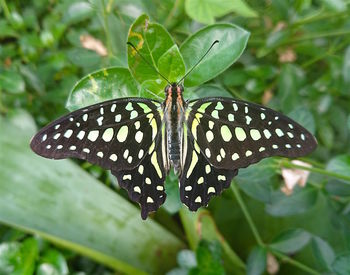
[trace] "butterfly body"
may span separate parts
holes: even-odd
[[[130,198],[141,205],[141,216],[145,220],[149,213],[155,211],[164,203],[166,197],[164,182],[172,166],[179,179],[180,199],[190,210],[195,211],[200,207],[208,204],[211,197],[219,194],[230,185],[232,178],[237,175],[238,170],[267,157],[274,156],[299,157],[309,153],[315,149],[317,142],[311,133],[294,121],[280,113],[263,106],[230,98],[214,97],[185,101],[183,97],[183,86],[175,84],[165,87],[165,98],[164,102],[141,98],[124,98],[107,101],[80,109],[58,119],[42,129],[31,140],[31,150],[44,157],[54,159],[60,159],[69,157],[80,158],[109,170],[116,176],[121,187],[127,190]]]
[[[167,151],[169,156],[169,160],[171,165],[174,169],[176,174],[181,174],[181,165],[180,161],[182,149],[183,133],[183,125],[185,117],[185,111],[186,105],[182,95],[183,91],[183,87],[175,84],[169,85],[165,88],[166,98],[163,104],[164,119],[165,126],[167,134]]]

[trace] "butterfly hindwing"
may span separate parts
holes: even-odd
[[[164,161],[162,153],[162,146],[161,142],[163,137],[161,131],[160,131],[147,152],[145,153],[146,155],[138,166],[138,167],[128,170],[120,170],[118,171],[112,170],[112,172],[117,178],[120,186],[127,190],[130,198],[141,205],[141,218],[146,219],[149,212],[155,211],[164,203],[166,196],[164,189],[164,183],[167,172],[165,169]]]
[[[275,156],[295,157],[302,156],[314,150],[317,144],[315,139],[311,133],[294,121],[282,114],[265,107],[243,101],[235,100],[228,98],[202,98],[204,99],[195,100],[188,102],[187,119],[187,125],[205,157],[213,166],[223,169],[236,169],[246,167],[251,164],[257,162],[266,157]]]
[[[201,151],[197,143],[193,138],[192,134],[187,129],[186,125],[184,125],[184,140],[183,142],[185,151],[183,159],[183,166],[182,173],[179,178],[180,184],[180,197],[182,202],[192,211],[196,211],[199,207],[208,205],[210,198],[214,195],[220,195],[224,189],[228,188],[233,177],[237,174],[238,170],[232,169],[220,169],[215,167],[210,164]]]
[[[56,120],[38,132],[33,138],[31,142],[31,148],[38,154],[44,157],[54,159],[59,159],[71,157],[83,159],[107,169],[121,170],[122,169],[129,169],[137,167],[145,155],[156,136],[161,124],[161,120],[160,115],[157,109],[158,103],[150,100],[139,98],[126,98],[122,99],[108,101],[90,106],[73,112]]]

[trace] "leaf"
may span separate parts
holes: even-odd
[[[332,270],[338,275],[350,274],[350,264],[349,266],[350,258],[350,253],[345,253],[342,255],[337,256],[335,260],[332,265]]]
[[[127,68],[113,67],[111,68],[103,69],[90,74],[84,77],[75,85],[70,93],[65,107],[71,111],[90,105],[100,102],[121,97],[138,96],[139,94],[139,90],[138,85],[131,75]]]
[[[39,265],[37,270],[36,275],[61,275],[57,269],[52,264],[44,263]]]
[[[91,71],[92,70],[96,68],[101,62],[101,56],[96,53],[96,52],[82,48],[74,48],[67,51],[67,56],[70,61],[75,65]]]
[[[158,63],[158,68],[159,70],[171,83],[176,82],[185,74],[185,65],[182,59],[182,57],[177,46],[178,45],[174,45],[160,57]]]
[[[201,239],[213,241],[218,241],[223,249],[223,257],[224,261],[227,265],[232,273],[237,274],[241,274],[245,266],[241,259],[237,256],[236,252],[232,250],[228,243],[223,237],[216,225],[214,219],[212,218],[207,210],[199,210],[195,213],[189,212],[186,208],[182,207],[179,212],[185,231],[191,249],[196,249]]]
[[[24,80],[20,74],[14,71],[0,70],[0,89],[3,89],[8,92],[12,94],[19,94],[24,92],[25,90],[25,84]]]
[[[206,97],[232,97],[231,94],[220,86],[211,84],[204,84],[194,89],[188,88],[190,89],[185,89],[184,92],[183,96],[188,100],[201,98]]]
[[[54,249],[50,249],[44,252],[46,253],[40,259],[42,263],[45,263],[50,264],[55,267],[55,268],[59,273],[60,274],[64,275],[69,273],[68,266],[66,261],[64,257],[61,253]]]
[[[318,192],[315,188],[307,186],[303,188],[297,187],[293,190],[293,194],[288,196],[281,192],[282,191],[277,191],[272,194],[271,201],[266,207],[266,212],[273,216],[283,217],[284,216],[289,216],[303,213],[310,209],[311,207],[315,205],[318,196]]]
[[[298,67],[294,65],[289,64],[285,64],[282,68],[278,82],[278,98],[281,104],[280,108],[285,112],[290,112],[297,107],[300,106],[300,97],[298,92],[301,85],[305,77],[304,72]]]
[[[215,44],[209,53],[201,62],[187,77],[184,82],[185,86],[190,87],[199,85],[215,77],[224,71],[236,61],[242,54],[246,46],[250,33],[247,31],[237,26],[230,24],[216,24],[204,28],[187,38],[180,48],[181,53],[185,62],[187,71],[191,69],[196,64],[209,48],[215,40],[219,40],[219,43]]]
[[[294,253],[300,250],[306,245],[308,244],[311,239],[311,234],[302,229],[291,229],[281,233],[281,234],[276,237],[270,245],[270,248],[277,250],[283,253],[293,254]]]
[[[197,262],[196,257],[193,251],[189,250],[183,250],[179,252],[177,256],[177,261],[180,267],[185,268],[191,268],[197,266]]]
[[[233,1],[229,0],[185,0],[185,10],[188,15],[193,19],[199,22],[206,24],[213,24],[216,17],[220,17],[233,12],[237,13],[239,15],[247,17],[253,17],[257,16],[256,12],[249,7],[243,0],[237,0]]]
[[[330,10],[335,11],[345,11],[347,9],[346,4],[343,0],[322,0],[322,1],[326,7]]]
[[[327,165],[326,170],[336,173],[346,176],[349,176],[350,178],[350,155],[339,155],[331,159]]]
[[[130,28],[128,38],[128,42],[131,42],[139,52],[139,55],[130,45],[128,48],[128,64],[131,72],[137,81],[142,84],[146,81],[149,83],[153,81],[152,85],[148,85],[148,88],[155,94],[160,94],[164,89],[167,83],[154,69],[155,68],[162,74],[169,77],[175,81],[184,75],[184,63],[182,58],[170,35],[162,25],[155,23],[151,23],[147,15],[142,15],[138,18],[137,18]],[[139,56],[142,55],[147,60],[148,64]],[[172,71],[175,67],[177,67],[176,70]]]
[[[275,169],[274,160],[270,158],[271,159],[265,159],[258,163],[246,168],[239,171],[239,173],[235,179],[239,187],[249,196],[262,202],[267,203],[271,201],[272,190],[272,180],[276,174]]]
[[[212,241],[210,242],[202,240],[199,244],[196,250],[196,258],[198,264],[196,268],[192,268],[189,273],[191,275],[198,275],[202,274],[211,275],[220,275],[220,274],[224,275],[225,271],[221,263],[221,249],[220,244],[216,241]]]
[[[55,243],[80,253],[123,273],[142,274],[146,272],[153,273],[163,273],[175,264],[175,254],[184,246],[179,240],[150,219],[143,223],[140,217],[140,210],[126,200],[103,185],[72,162],[68,160],[55,161],[42,158],[30,151],[29,146],[30,136],[35,130],[22,131],[7,120],[0,118],[0,132],[7,135],[0,135],[0,146],[1,150],[0,159],[0,222],[17,227],[29,232],[37,234]]]
[[[263,274],[266,268],[267,257],[267,253],[265,248],[259,247],[255,247],[250,253],[247,262],[247,274],[250,275],[258,275]]]
[[[335,173],[349,177],[350,177],[350,155],[338,155],[330,160],[326,166],[326,170]],[[350,196],[350,188],[349,181],[347,181],[342,179],[330,178],[326,186],[326,189],[330,194],[338,196],[345,197]]]
[[[345,83],[349,84],[350,82],[350,47],[349,45],[346,49],[344,57],[342,72],[343,78]]]
[[[63,22],[67,24],[72,24],[80,22],[87,19],[91,17],[94,12],[94,11],[91,6],[92,5],[87,2],[76,2],[71,4],[65,12],[63,18]]]
[[[33,238],[28,238],[21,243],[11,242],[13,243],[2,243],[0,246],[0,274],[13,274],[17,275],[24,274],[33,274],[35,267],[35,262],[39,252],[38,245],[37,241]]]
[[[165,202],[163,206],[170,214],[174,214],[178,212],[182,206],[182,204],[180,198],[179,190],[178,185],[178,177],[175,175],[173,170],[171,170],[166,179],[165,186],[166,194],[167,192],[167,197]]]
[[[312,249],[314,256],[315,259],[320,267],[325,268],[323,269],[331,270],[331,266],[335,258],[335,254],[332,248],[327,242],[320,238],[316,236],[313,236],[312,239],[311,246],[312,244]]]

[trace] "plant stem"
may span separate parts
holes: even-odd
[[[109,30],[108,17],[108,13],[106,5],[104,0],[102,0],[103,10],[103,22],[107,45],[108,56],[114,56],[114,52],[113,54],[111,39]]]
[[[259,246],[260,246],[264,247],[265,245],[262,240],[258,231],[254,223],[246,206],[234,181],[232,181],[231,185],[231,189],[232,189],[238,203],[248,223],[257,242]]]
[[[316,173],[321,174],[332,177],[347,181],[348,181],[350,185],[350,177],[345,175],[340,174],[323,169],[311,167],[307,167],[302,165],[292,164],[294,163],[284,160],[283,159],[280,163],[281,168],[282,167],[291,168],[296,168],[298,169],[305,170]]]
[[[9,9],[7,5],[6,0],[0,0],[0,3],[3,9],[6,19],[10,21],[11,17],[11,15]]]
[[[231,186],[231,188],[240,207],[250,227],[258,245],[262,247],[266,247],[271,253],[283,261],[284,261],[302,270],[311,274],[320,274],[320,273],[305,265],[299,262],[284,254],[270,248],[269,247],[269,246],[264,244],[258,231],[245,204],[240,194],[239,190],[234,181],[232,181]]]
[[[268,247],[267,247],[269,251],[270,252],[278,258],[304,271],[310,274],[319,275],[320,273],[313,269],[297,261],[286,255],[275,250],[273,250]]]

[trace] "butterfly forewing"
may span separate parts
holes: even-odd
[[[205,157],[213,166],[223,169],[236,169],[245,167],[266,157],[274,156],[297,157],[305,155],[315,149],[317,144],[315,139],[311,133],[294,121],[282,114],[265,107],[243,101],[235,100],[228,98],[205,98],[188,102],[187,119],[187,124],[202,153]]]
[[[46,158],[59,159],[70,157],[84,159],[94,164],[97,164],[107,169],[129,169],[137,167],[145,155],[152,142],[155,138],[161,123],[160,115],[157,109],[159,103],[147,99],[131,98],[108,101],[75,111],[53,122],[42,129],[39,133],[35,135],[31,142],[32,149],[38,154]]]

